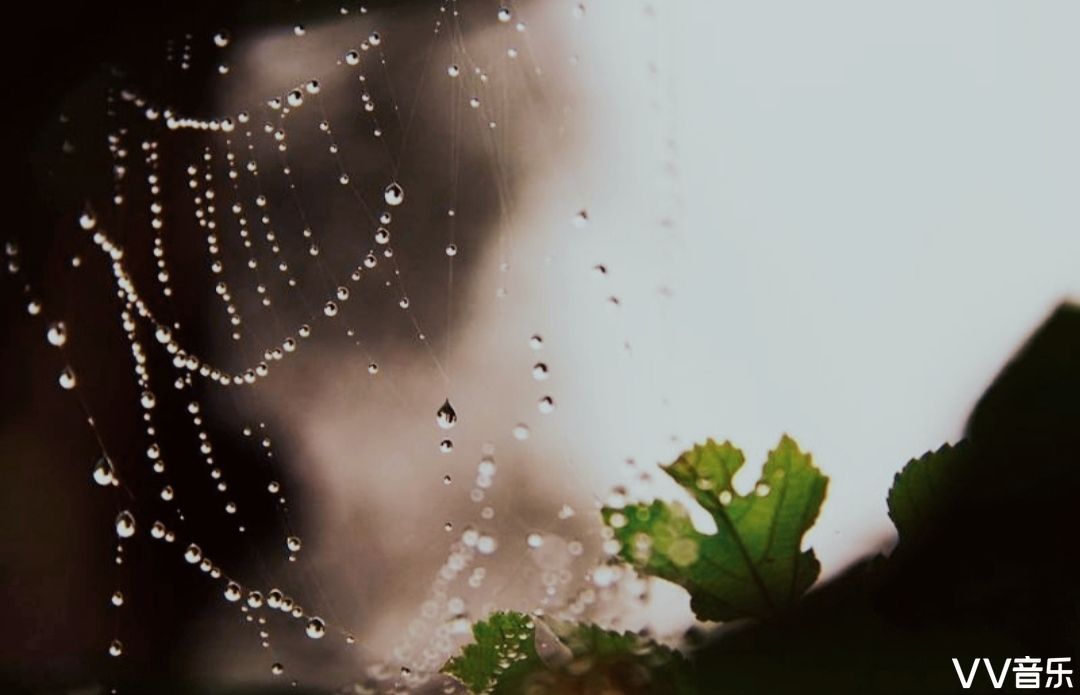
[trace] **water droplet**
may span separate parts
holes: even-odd
[[[543,348],[543,339],[539,334],[535,334],[530,337],[528,342],[529,346],[532,350],[537,351]]]
[[[587,210],[582,209],[575,215],[573,219],[573,223],[574,227],[581,229],[588,225],[589,218]]]
[[[539,362],[534,365],[532,369],[532,375],[535,380],[540,381],[546,380],[549,375],[548,367],[545,363]]]
[[[538,533],[530,533],[527,537],[527,546],[534,549],[543,546],[543,537]]]
[[[354,66],[359,64],[360,60],[360,53],[356,50],[351,50],[345,53],[345,62],[349,65]]]
[[[199,546],[191,543],[185,551],[184,557],[187,562],[191,564],[198,564],[202,559],[202,552]]]
[[[525,423],[519,423],[513,427],[512,431],[514,438],[520,441],[523,441],[528,439],[531,433],[530,429]]]
[[[457,421],[457,416],[456,412],[447,398],[436,413],[436,419],[440,428],[447,429],[454,427]]]
[[[66,343],[68,335],[66,325],[61,320],[50,324],[46,333],[47,340],[50,344],[57,347],[61,347]]]
[[[224,596],[229,602],[238,602],[242,596],[242,590],[239,584],[233,581],[229,581],[224,591]]]
[[[123,538],[128,538],[134,535],[135,531],[135,519],[129,511],[125,510],[118,514],[115,521],[115,527],[118,537]]]
[[[214,35],[213,40],[215,46],[222,48],[228,46],[230,41],[230,37],[228,33],[224,31],[220,31]]]
[[[763,497],[767,496],[770,492],[770,487],[767,483],[759,482],[755,488],[755,492],[758,496]]]
[[[553,398],[549,396],[544,396],[539,399],[537,406],[540,413],[545,414],[549,414],[554,411],[555,407]]]
[[[124,597],[121,591],[117,590],[112,595],[110,598],[111,605],[118,607],[123,605],[124,601]]]
[[[76,376],[73,370],[69,367],[65,367],[62,371],[59,377],[58,382],[62,389],[69,390],[75,388],[76,384]]]
[[[389,184],[384,191],[384,199],[388,205],[397,206],[403,202],[404,196],[404,191],[402,186],[395,182]]]
[[[105,457],[100,457],[96,463],[93,470],[92,475],[94,482],[102,486],[108,486],[113,484],[116,478],[115,468],[111,461]]]
[[[460,70],[459,66],[455,64],[450,64],[447,69],[447,72],[450,77],[456,77],[460,74]]]
[[[451,453],[453,449],[453,444],[452,440],[448,439],[443,439],[439,444],[439,449],[441,453]]]
[[[497,13],[497,17],[500,22],[505,23],[509,22],[512,17],[512,13],[509,8],[504,6],[499,9]]]
[[[280,675],[284,672],[284,668],[282,664],[276,662],[271,665],[271,673],[274,675]]]
[[[325,623],[320,617],[313,617],[308,622],[306,626],[306,632],[307,636],[313,639],[321,639],[325,634]]]
[[[114,639],[110,644],[108,651],[109,654],[114,657],[119,657],[123,652],[123,646],[122,642],[118,639]]]
[[[339,309],[337,304],[332,301],[328,301],[324,306],[324,314],[328,317],[333,317],[337,315]]]
[[[456,245],[451,243],[446,246],[445,251],[446,255],[452,257],[457,255],[458,249]]]
[[[286,546],[289,551],[294,552],[298,552],[302,546],[302,542],[300,538],[296,536],[289,536],[286,540]]]

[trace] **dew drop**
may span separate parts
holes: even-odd
[[[443,429],[449,429],[455,426],[457,420],[457,416],[456,412],[450,403],[447,398],[436,412],[436,420],[439,427]]]
[[[118,537],[123,538],[128,538],[134,535],[135,531],[135,519],[129,511],[125,510],[118,514],[115,521],[115,527]]]
[[[442,453],[451,453],[453,449],[453,444],[452,440],[448,439],[443,439],[439,444],[439,451]]]
[[[69,367],[65,367],[62,371],[59,377],[58,382],[61,387],[66,390],[74,389],[76,385],[76,376],[73,370]]]
[[[100,457],[93,468],[92,476],[95,483],[102,486],[108,486],[113,484],[116,478],[115,469],[111,461],[105,457]]]
[[[553,412],[555,408],[554,399],[550,396],[543,396],[538,400],[537,406],[540,413],[545,414],[549,414]]]
[[[546,380],[548,378],[549,374],[548,368],[546,364],[542,362],[537,362],[532,369],[532,375],[535,380],[540,381]]]
[[[575,227],[580,229],[586,227],[589,221],[589,217],[586,210],[582,209],[574,216],[573,220],[573,224]]]
[[[298,552],[302,546],[302,542],[300,538],[296,536],[289,536],[286,540],[286,546],[289,551],[294,552]]]
[[[123,652],[123,646],[122,642],[118,639],[114,639],[110,644],[108,651],[109,654],[114,657],[119,657]]]
[[[202,552],[199,546],[191,543],[185,551],[184,557],[187,562],[191,564],[198,564],[202,559]]]
[[[451,77],[456,77],[460,74],[460,70],[459,66],[455,64],[450,64],[447,69],[447,74]]]
[[[240,585],[233,581],[229,581],[224,591],[224,596],[229,602],[238,602],[242,596],[242,591]]]
[[[61,321],[57,321],[50,324],[47,330],[46,336],[49,343],[56,347],[62,347],[67,341],[68,334],[65,323]]]
[[[111,605],[118,607],[123,605],[124,601],[124,597],[121,591],[117,590],[112,595],[110,598]]]
[[[519,423],[513,427],[512,433],[515,439],[522,441],[527,440],[530,436],[531,432],[529,427],[523,423]]]
[[[530,533],[527,537],[527,546],[534,549],[539,548],[543,545],[543,537],[538,533]]]
[[[313,617],[307,622],[306,629],[306,633],[309,638],[316,639],[321,639],[325,634],[325,623],[320,617]]]
[[[224,31],[220,31],[214,35],[213,40],[214,45],[220,48],[223,48],[229,45],[230,37],[228,33]]]
[[[403,202],[404,196],[404,191],[401,185],[394,181],[393,183],[389,184],[384,191],[384,199],[388,205],[397,206]]]
[[[505,23],[509,22],[512,17],[512,13],[509,8],[504,6],[499,9],[497,13],[497,17],[500,22]]]
[[[282,664],[276,662],[271,665],[271,673],[274,675],[280,675],[284,672],[284,668]]]

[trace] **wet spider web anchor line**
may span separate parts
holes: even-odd
[[[498,273],[506,273],[512,252],[514,188],[508,160],[511,106],[505,82],[500,93],[491,84],[520,72],[541,76],[520,7],[498,7],[493,16],[475,6],[451,0],[439,4],[413,88],[396,89],[385,35],[371,29],[358,49],[345,49],[337,67],[362,89],[358,106],[383,161],[380,175],[358,175],[347,154],[354,141],[341,138],[323,97],[329,87],[312,78],[249,110],[214,119],[181,115],[128,88],[110,87],[106,96],[108,153],[112,168],[111,201],[87,206],[76,224],[108,266],[119,307],[118,316],[139,395],[141,457],[118,459],[92,412],[113,405],[96,403],[79,380],[77,345],[89,335],[71,341],[63,309],[54,312],[24,276],[18,244],[6,245],[7,268],[25,295],[28,314],[45,324],[47,341],[60,351],[60,387],[74,395],[99,451],[90,477],[115,495],[116,591],[110,601],[120,610],[131,587],[124,575],[124,558],[142,550],[133,540],[142,530],[215,585],[266,652],[270,675],[286,675],[289,655],[270,635],[300,629],[313,640],[333,633],[349,644],[357,642],[323,585],[293,526],[269,428],[263,421],[246,426],[241,434],[261,451],[264,503],[271,508],[291,572],[283,573],[256,549],[253,568],[237,573],[207,550],[216,543],[190,530],[189,514],[207,515],[243,539],[251,534],[251,516],[233,494],[256,477],[241,464],[218,459],[206,404],[211,386],[227,389],[233,409],[242,410],[239,395],[268,377],[273,364],[302,351],[301,344],[323,325],[348,324],[350,301],[372,282],[390,292],[450,396],[457,231],[465,139],[476,132],[492,176],[497,213]],[[443,523],[448,536],[435,553],[449,548],[417,617],[385,663],[379,654],[362,652],[381,680],[415,687],[429,681],[478,612],[464,588],[482,587],[487,572],[478,560],[500,549],[493,495],[496,472],[493,443],[482,446],[469,495],[473,510]],[[449,129],[446,147],[445,227],[431,236],[445,256],[445,348],[437,351],[425,333],[402,271],[408,260],[392,245],[393,212],[406,203],[407,191],[403,183],[417,117],[430,95],[445,95]],[[230,347],[220,358],[198,351],[176,309],[187,279],[199,277],[174,262],[173,249],[194,242],[205,247],[204,261],[216,307],[207,320],[224,323]],[[165,449],[162,432],[177,427],[157,394],[171,386],[179,394],[215,504],[207,510],[186,501],[199,498],[171,473],[186,455]],[[599,599],[593,587],[571,589],[583,573],[570,567],[606,539],[598,532],[565,546],[572,563],[538,574],[539,604],[559,614],[578,615]],[[340,244],[305,202],[326,187],[344,190],[372,231],[369,239],[350,239],[346,253],[327,253]],[[336,180],[302,181],[294,169],[292,143],[319,141],[333,164]],[[469,48],[465,18],[498,27],[504,62],[485,67]],[[184,73],[198,60],[199,37],[187,35],[166,49],[166,61]],[[151,263],[137,255],[144,231],[127,209],[138,203],[148,212]],[[123,656],[126,613],[118,610],[107,652]],[[373,349],[349,327],[344,333],[363,352],[371,376],[381,372]],[[433,409],[440,430],[453,430],[458,417],[449,399]],[[556,545],[555,539],[530,529],[522,553]],[[403,404],[407,399],[392,374],[380,373],[390,393]],[[545,391],[534,398],[541,416],[554,411],[554,399]],[[220,32],[209,41],[216,50],[234,46],[232,37]],[[531,368],[535,382],[545,381],[549,366],[541,359]],[[529,425],[519,421],[511,430],[514,441],[531,437]],[[168,371],[150,373],[155,355],[167,356]],[[169,181],[181,181],[187,194],[173,195],[162,187]],[[540,351],[544,338],[534,335],[521,350]],[[389,97],[382,102],[368,86],[378,80]],[[133,165],[130,149],[136,143],[143,162]],[[560,522],[574,518],[573,508],[559,510]],[[452,59],[446,66],[435,59],[445,49]],[[448,437],[437,444],[446,453],[454,446]],[[299,23],[291,31],[298,39],[308,32]],[[229,64],[221,62],[217,73],[229,75]],[[378,118],[388,103],[391,119]],[[300,159],[319,157],[302,148]]]

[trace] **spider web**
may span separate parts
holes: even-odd
[[[586,20],[585,6],[567,2],[541,12],[538,3],[502,6],[446,0],[426,7],[376,11],[344,6],[335,17],[309,17],[259,33],[183,34],[165,44],[157,87],[145,90],[115,70],[72,117],[104,111],[98,141],[64,154],[88,160],[96,179],[62,244],[67,268],[46,270],[36,285],[15,242],[6,245],[9,270],[61,361],[58,385],[76,400],[97,449],[89,477],[115,501],[113,623],[102,647],[113,659],[101,679],[120,684],[141,617],[126,609],[142,587],[127,568],[146,555],[170,566],[177,582],[204,582],[218,598],[197,625],[229,648],[202,656],[209,673],[319,687],[356,680],[372,691],[455,686],[436,671],[467,637],[470,623],[497,607],[544,611],[575,620],[648,594],[648,588],[606,561],[616,548],[587,510],[599,501],[572,481],[548,480],[533,490],[521,489],[526,473],[505,470],[525,463],[537,438],[571,470],[574,458],[546,422],[559,416],[551,317],[539,314],[528,293],[562,280],[550,267],[559,247],[535,262],[535,243],[524,239],[532,176],[559,179],[544,193],[570,240],[591,232],[586,180],[565,161],[581,130],[571,81],[577,55],[552,36]],[[366,487],[385,477],[402,502],[386,501],[371,524],[333,521],[356,481],[348,475],[339,499],[321,499],[313,477],[335,475],[341,466],[363,468]],[[297,441],[332,439],[318,458],[339,459],[355,438],[326,436],[309,424],[325,409],[344,416],[359,401],[366,437],[385,434],[367,455],[311,473],[296,473],[313,448]],[[206,86],[215,116],[186,113],[169,106],[169,88],[210,63],[217,82]],[[53,294],[63,272],[67,288],[112,313],[115,327],[104,331]],[[462,386],[460,376],[489,359],[522,377],[500,400],[500,366],[488,384]],[[378,611],[396,592],[378,574],[402,583],[404,610]],[[478,340],[464,335],[485,314],[499,330]],[[340,538],[341,528],[373,529],[390,541]],[[624,300],[601,287],[591,300],[618,311]],[[622,353],[633,354],[625,326],[610,323]],[[94,354],[127,364],[102,378]],[[650,479],[630,460],[625,477],[647,488]],[[603,283],[609,267],[592,261],[588,271]],[[345,562],[354,543],[371,558]],[[325,423],[325,428],[350,429],[347,416]],[[133,377],[134,390],[101,383]],[[403,529],[384,522],[400,513]],[[671,230],[670,210],[659,227]]]

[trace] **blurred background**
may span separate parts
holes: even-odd
[[[467,623],[494,608],[541,609],[675,640],[693,621],[682,590],[638,581],[607,564],[597,506],[612,497],[679,498],[655,467],[706,436],[732,440],[747,452],[746,486],[782,432],[792,434],[831,478],[828,502],[809,537],[828,577],[893,539],[883,500],[893,475],[908,458],[958,437],[970,408],[1009,355],[1062,299],[1078,294],[1080,111],[1072,73],[1080,52],[1069,33],[1080,13],[1072,3],[915,2],[894,9],[857,3],[557,2],[461,3],[123,3],[35,8],[6,48],[20,83],[11,96],[15,218],[5,238],[18,245],[3,285],[3,547],[0,584],[11,626],[0,639],[3,680],[34,691],[91,692],[114,685],[153,692],[296,683],[316,691],[361,681],[418,686],[467,636]],[[124,248],[124,266],[150,309],[187,353],[236,375],[266,362],[254,384],[221,386],[175,365],[147,320],[136,321],[155,400],[150,436],[109,262],[91,236],[97,231]],[[278,588],[304,608],[300,617],[245,608],[249,591]],[[105,448],[123,485],[105,490],[91,476]],[[195,542],[223,574],[202,573],[182,555]],[[115,519],[125,509],[136,518],[136,535],[118,540]],[[53,321],[67,328],[62,351],[45,340]],[[149,534],[155,520],[177,533],[172,544]],[[168,127],[167,111],[209,127]],[[56,384],[66,365],[78,376],[72,391]],[[321,640],[306,636],[313,616],[327,623]],[[229,579],[243,587],[244,601],[224,597]],[[154,240],[160,237],[168,272],[162,282]]]

